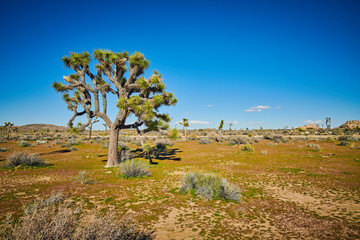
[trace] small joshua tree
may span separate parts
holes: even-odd
[[[99,122],[98,117],[94,117],[96,118],[93,118],[89,126],[89,139],[91,139],[92,133],[92,127],[94,123]]]
[[[219,132],[219,136],[221,142],[222,135],[221,135],[224,124],[224,120],[221,120],[219,127],[218,126]]]
[[[68,125],[72,127],[74,119],[79,116],[85,115],[88,121],[80,126],[80,131],[89,125],[94,117],[98,117],[104,120],[109,129],[110,134],[109,139],[108,159],[105,167],[114,167],[120,165],[117,156],[118,138],[120,129],[135,129],[143,126],[147,127],[142,132],[155,131],[167,128],[170,117],[166,114],[159,113],[159,107],[174,105],[177,101],[172,93],[166,92],[161,73],[160,75],[156,70],[148,79],[142,76],[145,71],[149,66],[149,61],[145,58],[143,54],[136,52],[130,55],[126,52],[116,53],[109,50],[94,50],[93,57],[98,63],[95,67],[96,71],[91,71],[90,64],[92,57],[88,52],[78,53],[70,53],[70,56],[66,56],[62,59],[66,67],[73,69],[77,73],[62,77],[67,84],[65,85],[60,82],[54,82],[52,86],[58,92],[63,92],[63,98],[68,105],[68,109],[74,112],[73,116],[69,121]],[[113,94],[118,99],[116,105],[119,109],[115,119],[111,120],[107,114],[109,94]],[[132,115],[135,116],[135,121],[129,124],[125,121]],[[129,69],[129,74],[125,74]]]
[[[10,136],[10,130],[11,128],[14,124],[10,122],[5,122],[5,126],[7,130],[7,140],[9,140]]]
[[[183,125],[184,130],[185,140],[187,139],[186,132],[187,127],[189,127],[188,119],[184,118],[183,117],[183,121],[179,123],[182,125]]]

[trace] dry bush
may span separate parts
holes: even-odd
[[[199,144],[210,144],[212,141],[210,138],[206,137],[202,138],[201,137],[201,141],[200,139]]]
[[[25,214],[18,221],[14,221],[9,217],[6,222],[2,226],[0,230],[0,235],[3,239],[20,240],[37,240],[41,239],[45,240],[66,239],[76,240],[89,239],[102,239],[106,240],[115,239],[141,240],[154,239],[155,236],[154,231],[150,231],[139,228],[136,224],[128,220],[115,219],[112,214],[102,218],[99,213],[94,211],[81,213],[81,209],[72,209],[69,204],[63,203],[54,203],[49,205],[40,204],[31,211],[25,211]]]
[[[320,151],[320,146],[316,144],[311,143],[307,145],[308,147],[313,149],[315,151]]]
[[[155,141],[155,144],[156,148],[160,149],[164,149],[168,146],[173,146],[174,144],[174,142],[168,139],[159,139]]]
[[[22,165],[25,166],[46,166],[49,164],[45,162],[43,158],[41,158],[37,155],[31,155],[25,152],[14,152],[13,154],[8,157],[7,161],[4,166],[7,167],[14,167]]]
[[[124,148],[120,148],[120,150],[118,150],[117,154],[118,162],[123,162],[127,160],[129,160],[133,158],[133,154],[132,153],[129,149],[130,148],[126,148],[122,147]]]
[[[219,142],[220,141],[220,137],[217,133],[213,132],[210,133],[206,136],[212,140]]]
[[[239,136],[232,136],[231,138],[230,136],[229,143],[231,145],[236,145],[247,144],[247,141],[245,137]]]
[[[123,163],[120,164],[119,169],[120,167],[120,171],[118,175],[120,177],[129,178],[146,176],[150,176],[151,174],[150,172],[147,164],[139,160],[134,161],[134,159],[123,162]]]
[[[94,180],[92,176],[85,171],[81,171],[80,173],[79,171],[78,177],[75,178],[76,181],[77,179],[80,183],[85,184],[93,184],[97,182],[98,181]]]
[[[205,173],[194,172],[185,174],[182,180],[182,185],[180,190],[183,194],[189,192],[194,189],[196,192],[198,194],[204,198],[210,200],[214,198],[219,197],[226,199],[238,201],[240,200],[240,189],[235,185],[228,183],[226,179],[222,178],[221,177],[210,173]]]
[[[27,147],[31,146],[31,143],[26,141],[21,140],[18,144],[19,147]]]

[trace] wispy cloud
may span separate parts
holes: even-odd
[[[206,105],[207,108],[214,107],[214,105]]]
[[[237,121],[224,121],[225,124],[232,124],[235,125],[240,123]]]
[[[259,105],[255,107],[251,107],[248,109],[244,111],[246,112],[261,112],[262,110],[271,109],[271,108],[272,107],[268,106]]]
[[[248,122],[248,124],[253,124],[254,125],[259,124],[263,124],[263,122]]]
[[[282,107],[283,106],[278,106],[273,109],[281,109]]]
[[[303,123],[310,124],[321,124],[322,122],[322,120],[314,120],[316,121],[311,120],[307,120]]]
[[[206,121],[194,120],[189,121],[190,124],[210,124],[210,122]]]

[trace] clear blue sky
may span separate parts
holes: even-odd
[[[303,0],[265,1],[63,1],[14,1],[3,2],[0,10],[1,28],[0,46],[2,55],[0,59],[1,80],[0,97],[0,123],[10,121],[18,125],[34,123],[48,123],[65,126],[72,113],[66,109],[66,105],[50,86],[53,81],[58,81],[71,72],[63,67],[61,58],[69,52],[93,51],[98,48],[132,52],[141,51],[151,62],[150,71],[156,69],[163,74],[168,91],[174,92],[179,102],[175,107],[161,108],[173,117],[173,126],[184,117],[190,119],[190,128],[206,128],[217,127],[221,119],[236,123],[235,128],[281,128],[285,126],[294,127],[310,122],[324,122],[325,117],[332,117],[334,126],[349,120],[360,119],[360,1]]]

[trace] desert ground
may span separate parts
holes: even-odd
[[[132,219],[142,228],[155,231],[156,239],[360,239],[360,141],[352,141],[344,147],[336,136],[324,138],[289,138],[286,142],[260,138],[252,143],[254,151],[242,151],[241,145],[231,144],[227,141],[213,141],[207,144],[199,144],[199,138],[186,141],[179,139],[155,156],[153,160],[155,164],[149,164],[149,160],[141,153],[140,147],[129,140],[125,143],[130,149],[134,157],[148,164],[151,176],[127,179],[120,176],[118,168],[104,168],[107,158],[107,150],[102,140],[82,140],[75,145],[67,144],[66,139],[55,139],[40,144],[30,140],[31,146],[25,147],[18,146],[19,140],[3,141],[0,146],[4,151],[0,152],[0,164],[5,164],[9,156],[17,151],[25,151],[32,154],[37,154],[51,165],[43,167],[0,167],[0,222],[5,224],[7,216],[11,214],[14,222],[23,216],[24,208],[37,199],[46,199],[53,193],[62,193],[71,207],[81,207],[83,211],[95,209],[104,214],[112,213],[119,217]],[[241,191],[240,201],[226,200],[219,198],[207,200],[194,193],[180,193],[181,182],[183,175],[190,172],[213,173],[238,186]],[[85,171],[94,182],[89,184],[82,184],[78,179],[79,173]]]

